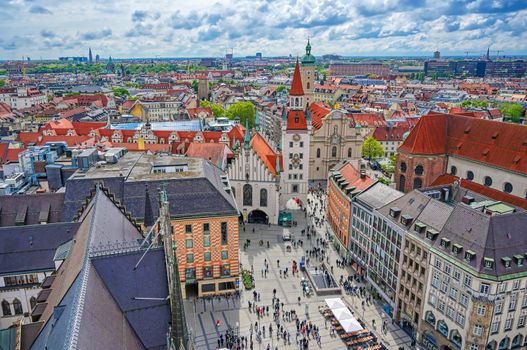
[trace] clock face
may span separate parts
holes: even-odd
[[[293,140],[296,142],[298,142],[300,139],[301,138],[300,135],[296,134],[293,135]]]

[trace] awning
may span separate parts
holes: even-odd
[[[348,333],[358,331],[363,329],[363,328],[346,305],[341,298],[331,298],[329,299],[325,299],[325,301],[328,306],[336,319],[338,320],[344,331]]]

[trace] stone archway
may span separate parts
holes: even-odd
[[[256,210],[251,211],[248,216],[248,223],[264,224],[268,224],[269,220],[269,216],[262,210],[258,209],[254,209]]]

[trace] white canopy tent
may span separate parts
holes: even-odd
[[[338,321],[344,330],[344,331],[348,333],[363,330],[363,328],[357,320],[353,315],[349,309],[340,298],[332,298],[330,299],[325,299],[326,304],[327,304],[334,316]]]

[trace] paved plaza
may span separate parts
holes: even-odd
[[[201,299],[185,299],[185,308],[187,320],[196,349],[218,349],[218,337],[229,328],[241,336],[250,336],[250,325],[256,322],[267,327],[271,324],[276,328],[272,313],[272,304],[273,288],[277,291],[276,295],[284,304],[283,311],[295,310],[300,320],[306,319],[319,327],[321,338],[321,347],[310,337],[309,348],[346,349],[344,342],[338,336],[330,336],[329,322],[326,327],[324,317],[318,312],[318,307],[325,304],[323,299],[339,295],[303,297],[300,282],[304,272],[293,277],[289,271],[287,279],[281,276],[277,267],[277,260],[279,260],[281,270],[288,266],[290,271],[294,260],[299,262],[305,251],[312,248],[317,237],[325,238],[325,229],[320,228],[316,236],[309,241],[305,236],[301,236],[301,230],[306,228],[306,220],[302,211],[293,211],[293,217],[299,224],[291,229],[295,239],[302,239],[304,243],[303,247],[294,247],[287,253],[286,246],[290,242],[282,242],[282,227],[274,225],[246,225],[245,232],[240,226],[240,258],[243,269],[254,270],[255,290],[262,296],[258,306],[270,306],[270,314],[258,319],[257,314],[248,309],[248,301],[253,301],[253,290],[247,291],[241,286],[241,297],[237,299],[216,298],[207,300]],[[362,298],[342,293],[340,297],[346,302],[357,318],[364,321],[368,329],[376,334],[379,340],[389,349],[410,349],[411,340],[406,333],[388,319],[388,330],[386,334],[381,333],[382,319],[388,317],[383,313],[381,305],[374,303],[363,307]],[[271,349],[299,349],[296,339],[296,323],[280,321],[290,334],[291,344],[284,344],[284,340],[277,340],[275,330],[271,338],[267,332],[260,343],[254,339],[254,349],[267,349],[269,344]],[[350,267],[340,268],[335,265],[337,254],[329,244],[329,263],[334,266],[334,275],[336,280],[353,272]],[[269,272],[266,277],[262,276],[265,259],[269,265]],[[247,239],[251,239],[251,245],[244,251],[243,246]],[[220,320],[220,325],[216,328],[216,320]],[[263,247],[258,244],[259,240],[264,242]],[[298,296],[302,297],[299,304]],[[306,316],[306,304],[308,312]]]

